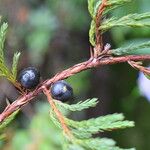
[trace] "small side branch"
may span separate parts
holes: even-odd
[[[150,69],[145,67],[141,66],[142,65],[141,62],[128,61],[129,64],[134,68],[142,72],[147,75],[150,75]]]
[[[96,26],[95,39],[96,37],[96,44],[94,48],[94,53],[95,57],[98,57],[103,49],[102,32],[101,34],[101,31],[99,29],[102,19],[102,15],[107,5],[107,0],[102,0],[101,4],[98,9],[95,20]]]
[[[73,136],[65,121],[64,116],[62,114],[57,108],[50,94],[50,92],[45,86],[43,89],[44,94],[47,96],[47,99],[51,106],[59,121],[65,134],[66,135],[67,135],[70,140],[71,138],[72,140]]]

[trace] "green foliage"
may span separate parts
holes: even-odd
[[[8,25],[7,23],[3,23],[0,28],[0,76],[3,77],[7,78],[8,80],[14,84],[16,82],[17,66],[20,54],[21,53],[15,53],[13,59],[13,63],[11,71],[9,69],[5,63],[4,52],[4,44],[6,36]]]
[[[88,99],[85,101],[81,101],[75,104],[70,105],[63,103],[59,101],[55,101],[57,105],[57,106],[70,111],[80,111],[84,109],[88,109],[90,107],[95,107],[97,103],[98,103],[97,98],[92,98],[94,99]]]
[[[75,137],[73,141],[69,141],[63,136],[60,128],[59,128],[52,122],[54,117],[56,122],[54,122],[59,124],[59,123],[55,117],[55,116],[51,114],[51,119],[50,121],[48,113],[49,107],[48,105],[43,103],[39,103],[36,115],[32,118],[31,122],[27,129],[20,129],[11,134],[13,134],[12,140],[11,138],[10,140],[8,150],[10,149],[13,150],[25,148],[29,147],[33,147],[37,149],[43,149],[47,150],[51,149],[64,150],[124,150],[126,149],[122,149],[117,146],[115,141],[111,139],[105,138],[92,138],[92,136],[91,135],[96,133],[100,131],[101,132],[109,126],[108,130],[112,129],[111,124],[112,122],[113,124],[113,128],[118,127],[117,122],[119,125],[119,120],[120,122],[120,128],[122,123],[123,127],[124,121],[121,122],[124,118],[122,114],[116,114],[105,116],[99,117],[95,119],[90,119],[86,122],[87,121],[82,121],[80,122],[71,120],[66,118],[66,120],[69,126]],[[97,99],[90,99],[92,100],[87,100],[83,102],[78,103],[76,108],[78,108],[80,103],[82,107],[86,108],[91,106],[93,107],[97,101],[95,100]],[[71,111],[72,109],[74,112],[75,104],[71,105],[66,104],[64,108],[64,109],[68,109],[68,107],[72,107]],[[128,127],[133,126],[133,122],[129,122],[130,125],[126,127]],[[56,104],[61,105],[59,101],[55,101]],[[104,129],[102,129],[96,127],[101,127],[100,126]],[[73,126],[74,122],[76,124]],[[88,135],[90,132],[90,136]],[[135,149],[131,149],[129,150],[133,150]],[[90,105],[88,104],[91,103]],[[116,126],[115,124],[116,121]]]
[[[99,30],[103,33],[114,27],[130,27],[134,28],[139,27],[150,27],[150,12],[144,12],[146,13],[137,14],[139,13],[133,14],[129,14],[120,18],[115,17],[111,17],[107,19],[103,19],[100,25]],[[136,46],[131,45],[127,47],[123,48],[119,48],[112,51],[113,54],[117,55],[138,54],[139,54],[139,49],[142,49],[141,54],[148,54],[150,53],[148,49],[147,51],[147,48],[150,48],[150,46],[149,42],[138,45],[134,45]],[[101,0],[99,1],[89,0],[88,3],[89,12],[92,18],[91,25],[89,32],[89,40],[92,46],[95,46],[95,18],[98,7],[101,5]],[[103,18],[108,12],[109,12],[116,8],[121,6],[128,2],[131,2],[131,0],[108,0],[107,3],[107,5],[102,15]]]
[[[72,120],[69,120],[67,121],[71,127],[75,129],[80,128],[79,132],[80,131],[86,132],[94,134],[100,131],[101,132],[106,130],[110,131],[116,129],[120,129],[128,127],[133,127],[134,125],[135,124],[131,121],[122,121],[124,120],[124,116],[121,114],[111,114],[113,115],[108,115],[99,117],[97,118],[91,119],[84,121],[76,122]]]
[[[6,149],[9,150],[25,150],[29,149],[46,150],[62,150],[62,147],[64,139],[59,128],[58,129],[49,118],[48,109],[49,111],[49,105],[46,104],[48,103],[39,103],[39,105],[37,104],[35,116],[33,116],[32,120],[23,122],[24,125],[27,124],[27,128],[25,129],[15,129],[14,127],[10,126],[8,131],[10,131],[12,132],[8,134],[10,135],[11,133],[12,138],[8,140],[7,141],[8,145]],[[0,149],[3,149],[3,145],[5,150],[5,142],[3,143],[2,141],[2,146],[0,143]],[[7,136],[7,131],[6,133],[6,138]],[[10,129],[12,128],[13,130]]]
[[[4,52],[3,54],[4,44],[6,35],[7,27],[8,29],[8,24],[7,23],[3,23],[3,24],[0,29],[0,62],[3,63],[4,63]]]
[[[102,1],[100,0],[88,0],[88,9],[90,14],[92,18],[91,24],[89,32],[89,40],[92,46],[95,46],[95,29],[96,23],[95,21],[98,7],[100,6]],[[131,2],[131,0],[108,0],[107,3],[106,9],[104,11],[102,15],[102,17],[106,15],[109,12],[114,9],[123,5],[128,2]]]
[[[84,140],[85,141],[81,142],[81,144],[85,149],[96,150],[136,150],[133,148],[127,149],[123,149],[116,146],[114,145],[116,144],[115,141],[112,140],[107,138],[94,138],[96,139]]]
[[[92,18],[94,18],[94,6],[95,0],[88,0],[88,10]]]
[[[103,14],[105,15],[106,14],[112,10],[117,8],[125,4],[126,3],[133,1],[131,0],[107,0],[107,4],[106,9],[105,9]],[[90,14],[93,19],[95,18],[97,11],[98,7],[101,5],[102,1],[103,0],[88,0],[88,9]]]
[[[127,27],[125,26],[134,27],[150,27],[150,16],[150,12],[146,12],[148,13],[136,14],[130,14],[126,16],[124,16],[121,18],[112,17],[112,18],[104,20],[105,21],[101,24],[100,29],[101,30],[104,32],[113,27]],[[145,20],[148,19],[149,19],[149,20]]]
[[[5,40],[8,27],[8,24],[7,23],[3,23],[0,28],[0,77],[4,77],[14,84],[16,83],[17,69],[18,62],[20,54],[21,53],[17,53],[17,52],[14,54],[12,68],[11,67],[11,71],[5,63],[4,52],[4,44]],[[19,110],[16,111],[3,121],[0,125],[0,133],[4,131],[3,130],[15,117]],[[3,134],[0,135],[3,136]]]
[[[135,124],[131,121],[124,121],[124,116],[121,114],[113,114],[111,115],[103,116],[96,118],[83,121],[76,121],[66,118],[65,119],[75,138],[73,143],[68,145],[67,149],[92,149],[96,150],[100,149],[104,150],[115,149],[121,149],[117,147],[116,147],[114,141],[108,139],[94,138],[93,139],[93,134],[96,134],[100,132],[106,131],[110,131],[116,129],[118,129],[135,126],[133,125]],[[148,11],[147,13],[135,14],[129,14],[125,16],[119,18],[115,17],[111,17],[107,19],[98,20],[100,21],[100,25],[99,29],[101,33],[102,34],[110,29],[114,27],[150,27],[150,14]],[[149,42],[142,43],[135,45],[131,45],[111,50],[112,54],[117,55],[131,55],[129,54],[139,55],[139,50],[141,54],[150,54],[150,51],[146,49],[150,48],[150,42],[148,41]],[[88,8],[90,15],[92,19],[90,28],[89,33],[89,40],[92,46],[95,46],[96,17],[97,11],[100,6],[102,2],[102,0],[88,0]],[[106,4],[107,4],[106,8],[102,14],[101,18],[105,18],[108,13],[112,11],[112,10],[125,4],[126,3],[133,1],[131,0],[108,0]],[[80,110],[80,104],[82,104],[83,103],[78,103],[76,107],[76,105],[71,105],[67,106],[67,104],[63,105],[61,105],[61,111],[63,109],[62,108],[71,111]],[[57,125],[57,126],[61,127],[57,119],[52,111],[50,112],[51,116],[53,120]],[[90,105],[86,107],[86,102],[90,102],[89,101],[88,99],[81,108],[88,108]],[[60,106],[57,101],[56,104]],[[77,106],[77,109],[73,109],[76,108]],[[101,142],[102,139],[102,144]]]
[[[64,139],[59,129],[50,122],[48,120],[47,116],[41,112],[32,121],[29,131],[17,132],[15,137],[13,141],[13,149],[20,149],[27,144],[31,144],[31,140],[27,137],[37,138],[37,142],[35,139],[34,147],[38,143],[40,148],[49,149],[56,149],[81,150],[122,150],[116,144],[114,140],[106,138],[94,138],[93,135],[100,132],[116,130],[134,126],[134,122],[124,120],[123,114],[113,114],[90,119],[82,121],[75,121],[65,117],[65,120],[74,137],[74,139],[70,141],[68,139]],[[99,28],[103,33],[113,27],[148,27],[150,26],[149,22],[150,14],[148,11],[148,13],[138,14],[131,14],[120,18],[112,17],[107,19],[103,19]],[[8,68],[5,63],[4,54],[4,43],[8,26],[5,22],[1,27],[0,32],[0,75],[5,77],[12,82],[16,82],[17,67],[20,53],[15,53],[13,58],[13,62],[11,72]],[[65,104],[55,100],[56,105],[62,112],[69,111],[80,111],[91,107],[95,107],[98,102],[97,99],[94,98],[71,105]],[[88,0],[88,9],[90,14],[92,18],[91,25],[89,32],[89,40],[92,45],[95,46],[95,18],[97,10],[101,3],[101,0]],[[29,39],[31,47],[37,46],[37,43],[40,41],[41,49],[42,50],[44,46],[42,41],[44,41],[45,48],[47,48],[49,39],[47,38],[50,32],[49,28],[44,31],[39,22],[39,26],[37,28],[38,34],[36,31]],[[137,45],[131,45],[127,47],[120,48],[112,50],[112,54],[117,55],[138,54],[139,49],[142,49],[142,55],[144,52],[144,50],[150,47],[150,41]],[[102,14],[102,18],[105,18],[106,14],[114,9],[123,5],[128,2],[131,2],[131,0],[108,0],[106,8]],[[13,119],[17,112],[15,112],[0,125],[1,130]],[[51,119],[60,129],[61,126],[57,118],[52,110],[50,110]],[[34,22],[34,26],[37,26],[38,23],[33,21],[33,15],[31,18],[31,23]],[[35,39],[33,38],[38,37],[38,38],[34,43],[31,39]],[[39,16],[42,16],[42,12],[36,19],[38,22]],[[36,35],[40,35],[42,40],[40,40],[38,36]],[[49,18],[49,12],[46,18]],[[54,22],[54,28],[55,26],[55,20]],[[45,24],[49,25],[49,22]],[[42,136],[38,135],[42,134]],[[47,19],[44,20],[47,21]],[[47,39],[47,41],[44,40]]]
[[[71,149],[75,149],[75,147],[80,147],[77,149],[88,150],[110,150],[112,149],[117,150],[121,150],[120,148],[116,146],[116,144],[112,139],[102,138],[93,138],[93,134],[96,134],[100,132],[106,131],[110,131],[118,129],[121,129],[134,126],[134,122],[130,121],[124,121],[124,116],[121,114],[110,114],[112,115],[101,116],[96,118],[88,119],[90,120],[79,121],[75,121],[65,117],[65,119],[66,123],[73,134],[74,137],[72,141],[66,141],[66,149],[73,150]],[[63,104],[63,103],[59,101],[55,101],[55,104],[60,108],[61,106],[61,111],[64,112],[65,110],[74,111],[78,111],[92,107],[94,107],[97,103],[98,102],[97,99],[93,98],[95,99],[89,99],[87,100],[82,102],[82,101],[76,104],[68,105],[70,104]],[[51,118],[56,125],[60,128],[61,128],[61,126],[55,115],[53,111],[51,109],[50,114]]]
[[[12,73],[15,79],[16,79],[17,75],[17,69],[18,63],[20,56],[21,53],[20,52],[16,52],[14,55],[13,60],[12,69]]]
[[[11,115],[4,120],[0,125],[0,133],[2,133],[4,128],[5,128],[15,117],[18,114],[19,111],[18,109],[17,111],[13,112]],[[0,135],[1,135],[1,134]]]
[[[107,0],[107,4],[106,8],[103,13],[103,15],[105,15],[114,9],[115,9],[122,6],[123,5],[125,5],[125,3],[128,3],[132,1],[133,0]],[[95,5],[95,11],[94,11],[96,15],[96,13],[98,8],[101,4],[101,1],[103,0],[98,0],[96,4]]]
[[[115,55],[122,55],[133,54],[137,55],[135,54],[139,55],[139,49],[141,52],[141,54],[150,54],[150,50],[146,51],[148,50],[146,49],[150,47],[150,41],[140,44],[134,45],[133,44],[129,46],[125,47],[123,47],[112,50],[112,53]]]
[[[89,40],[92,46],[96,45],[95,44],[95,32],[96,26],[94,20],[92,20],[91,25],[89,32]]]

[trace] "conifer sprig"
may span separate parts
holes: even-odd
[[[16,52],[13,57],[12,70],[13,71],[11,71],[15,79],[16,79],[17,75],[17,69],[19,60],[21,53],[20,52]]]
[[[101,17],[102,19],[105,15],[106,17],[106,14],[114,9],[115,9],[119,7],[120,7],[126,3],[128,3],[132,1],[133,0],[106,0],[106,2],[103,0],[88,0],[88,9],[92,19],[90,28],[89,33],[89,40],[92,46],[95,46],[96,43],[95,42],[96,25],[96,15],[99,8],[102,4],[104,2],[105,2],[104,6],[105,8],[102,12]],[[99,24],[103,24],[104,20],[98,20],[102,23]],[[101,31],[101,26],[99,28]],[[104,33],[103,32],[103,29],[102,32],[100,34]],[[111,18],[110,19],[111,21]]]
[[[69,128],[70,132],[72,132],[74,139],[69,142],[68,147],[72,147],[76,146],[80,147],[84,150],[109,150],[113,149],[116,150],[121,150],[121,148],[117,147],[115,142],[111,139],[103,138],[93,138],[93,134],[96,134],[100,132],[121,129],[134,126],[134,122],[132,121],[124,121],[124,117],[123,114],[110,114],[112,115],[101,116],[97,118],[93,118],[88,120],[80,121],[75,121],[70,119],[66,117],[64,117],[66,123]],[[79,102],[79,103],[71,105],[67,104],[64,105],[63,103],[59,101],[55,101],[55,103],[57,106],[61,106],[62,112],[65,110],[68,110],[68,107],[70,111],[78,111],[82,110],[78,108],[80,108],[84,109],[92,107],[96,105],[98,101],[97,99],[90,99],[92,100],[87,99],[89,100]],[[62,127],[57,117],[53,111],[51,109],[50,111],[50,117],[57,126],[61,128]]]
[[[12,69],[10,70],[8,66],[6,65],[6,61],[4,55],[4,45],[6,37],[6,34],[8,29],[8,25],[7,23],[3,23],[0,28],[0,76],[3,77],[7,78],[7,79],[15,85],[16,83],[17,67],[20,54],[19,52],[15,53],[13,59]]]
[[[104,32],[114,27],[150,27],[150,12],[145,12],[147,13],[137,14],[130,14],[126,16],[124,16],[121,18],[112,17],[112,18],[104,20],[99,28],[101,30]]]
[[[55,101],[55,102],[57,106],[62,108],[63,109],[71,111],[80,111],[84,109],[88,109],[90,107],[95,107],[98,102],[97,98],[92,98],[94,99],[88,99],[85,101],[81,101],[75,104],[70,105],[57,101]]]
[[[109,52],[115,55],[127,55],[132,54],[136,55],[139,54],[139,50],[141,50],[141,54],[144,54],[146,49],[146,54],[149,54],[150,54],[150,50],[149,53],[147,52],[147,48],[150,48],[150,41],[148,41],[140,44],[135,45],[133,44],[132,44],[126,47],[122,47],[115,49],[114,49]]]

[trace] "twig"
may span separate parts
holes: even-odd
[[[50,92],[47,88],[43,86],[43,91],[46,96],[47,96],[48,102],[49,102],[51,106],[59,121],[62,127],[64,132],[68,137],[70,139],[74,138],[73,137],[73,136],[65,121],[64,117],[61,113],[57,108],[50,94]]]
[[[137,62],[132,61],[128,61],[128,62],[133,68],[137,69],[147,75],[150,75],[150,69],[145,67],[141,66],[141,62],[140,64]]]
[[[20,97],[15,101],[11,104],[5,108],[5,109],[0,115],[0,123],[1,123],[14,112],[22,107],[27,104],[40,93],[43,91],[43,86],[48,87],[50,87],[51,84],[59,80],[61,80],[69,77],[82,71],[93,68],[104,65],[108,65],[120,63],[131,61],[135,61],[150,60],[150,55],[130,55],[130,56],[112,57],[100,58],[102,59],[97,58],[89,59],[89,60],[78,64],[73,66],[68,69],[61,72],[57,74],[52,78],[45,81],[33,91],[25,95]]]
[[[103,49],[102,32],[101,34],[101,31],[99,29],[102,19],[102,15],[107,5],[107,0],[102,0],[101,5],[99,7],[97,12],[95,21],[96,25],[96,33],[95,31],[96,44],[94,48],[94,56],[97,57],[99,56]]]

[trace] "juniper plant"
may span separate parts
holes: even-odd
[[[150,26],[150,12],[139,14],[129,14],[120,18],[112,17],[107,18],[107,14],[114,9],[115,9],[132,1],[133,0],[88,0],[88,9],[92,19],[90,28],[89,33],[89,40],[91,45],[90,50],[90,58],[86,61],[75,65],[57,74],[52,78],[44,81],[34,90],[26,93],[22,92],[24,91],[16,79],[17,71],[17,66],[20,54],[19,52],[14,54],[12,69],[8,68],[5,63],[4,52],[4,43],[6,35],[7,27],[7,23],[2,23],[0,30],[0,76],[7,79],[15,86],[20,90],[22,96],[20,97],[11,104],[8,105],[0,115],[0,128],[1,132],[4,127],[10,122],[24,105],[27,104],[40,93],[43,92],[46,96],[51,106],[50,113],[50,119],[61,129],[65,139],[65,144],[63,145],[63,149],[76,150],[121,150],[112,139],[98,137],[94,139],[93,135],[104,131],[108,131],[130,127],[134,127],[134,122],[124,120],[124,114],[112,114],[91,119],[82,121],[75,121],[68,118],[63,114],[64,110],[76,112],[77,111],[81,111],[90,107],[95,107],[98,102],[97,98],[89,99],[71,105],[60,102],[62,101],[57,101],[53,100],[49,91],[50,86],[57,81],[65,79],[69,77],[82,71],[103,65],[115,64],[119,63],[126,62],[133,67],[145,73],[149,78],[150,74],[150,70],[146,68],[140,63],[138,61],[150,60],[150,52],[145,54],[145,49],[150,48],[150,41],[137,45],[130,45],[126,47],[122,47],[114,49],[111,49],[111,45],[109,44],[104,45],[102,39],[103,33],[104,33],[114,27],[134,27],[132,28]],[[137,52],[138,50],[142,48],[140,56]]]

